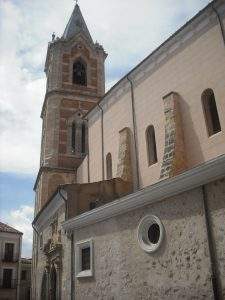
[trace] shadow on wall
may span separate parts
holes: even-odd
[[[181,115],[185,116],[186,121],[183,117],[182,119],[183,125],[185,120],[186,126],[183,126],[184,136],[184,141],[186,153],[187,164],[187,168],[190,169],[198,164],[201,164],[204,160],[204,158],[202,150],[201,142],[198,135],[196,133],[196,126],[194,125],[193,118],[193,112],[190,111],[190,106],[188,102],[188,99],[184,99],[181,95],[180,109],[181,107]],[[198,132],[200,129],[202,135],[206,134],[205,124],[204,117],[199,116]],[[199,103],[196,105],[201,106],[201,95],[199,95]],[[203,115],[203,111],[202,108],[200,110]]]

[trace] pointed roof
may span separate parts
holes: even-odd
[[[93,41],[88,29],[78,4],[76,4],[72,14],[64,32],[62,38],[67,39],[69,39],[75,36],[79,33],[81,32],[82,33],[86,36],[86,38],[92,42],[94,42]]]
[[[14,233],[19,234],[23,234],[23,233],[8,225],[4,223],[0,222],[0,232]]]

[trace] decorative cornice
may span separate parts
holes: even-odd
[[[37,215],[32,223],[32,224],[38,232],[41,232],[41,229],[45,227],[48,223],[48,226],[51,222],[51,217],[54,216],[59,209],[65,202],[66,197],[65,193],[66,193],[63,189],[63,194],[60,191],[60,187],[50,200],[46,204]]]
[[[88,94],[88,98],[92,99],[89,102],[97,103],[99,97],[97,97],[95,93],[91,94],[91,92],[79,91],[80,92],[75,91],[71,91],[63,89],[56,89],[46,92],[42,108],[40,117],[43,118],[46,106],[47,100],[49,97],[59,95],[64,96],[62,97],[72,96],[76,97],[79,96],[79,101],[83,101],[86,102],[87,96],[87,92]],[[82,98],[83,96],[83,100]]]
[[[171,36],[140,63],[134,68],[126,75],[113,86],[105,95],[99,103],[101,106],[105,106],[108,101],[108,107],[117,101],[119,98],[117,94],[121,96],[127,92],[127,75],[131,78],[134,83],[134,86],[137,86],[153,73],[170,59],[179,52],[183,50],[189,44],[196,40],[200,36],[210,28],[218,23],[216,14],[212,7],[212,3],[214,4],[219,12],[221,19],[225,17],[225,1],[213,1],[213,2],[208,5],[190,20]],[[95,107],[87,114],[87,118],[91,121],[92,118],[96,119],[95,113],[99,110]]]
[[[128,212],[144,206],[164,200],[176,195],[198,187],[221,178],[225,177],[225,154],[218,157],[181,174],[181,175],[168,179],[159,182],[146,188],[105,205],[90,211],[66,221],[62,225],[63,229],[69,231],[81,228]]]

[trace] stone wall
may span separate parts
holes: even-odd
[[[71,170],[60,169],[54,168],[43,168],[45,169],[41,172],[40,177],[38,180],[38,184],[36,188],[37,197],[36,200],[37,204],[36,213],[41,210],[41,209],[51,198],[56,191],[59,186],[60,185],[74,183],[76,180],[76,175],[75,171]]]
[[[74,231],[75,242],[82,240],[93,238],[94,256],[94,277],[86,279],[76,279],[75,286],[76,299],[113,299],[117,300],[140,299],[213,299],[211,277],[210,262],[203,207],[203,199],[202,188],[200,187],[154,204],[150,204],[142,208]],[[224,219],[225,210],[224,197],[224,187],[225,179],[210,184],[206,187],[211,216],[212,220],[219,267],[221,284],[223,288],[223,294],[225,297],[224,264],[225,257],[224,250],[225,237],[224,232],[225,228]],[[155,215],[159,217],[165,227],[165,236],[161,247],[154,254],[148,254],[141,249],[137,240],[137,231],[140,220],[147,214]]]
[[[172,92],[163,98],[164,102],[165,126],[165,144],[163,160],[161,170],[160,178],[169,178],[177,175],[183,171],[187,168],[186,154],[185,150],[183,130],[182,117],[180,111],[180,103],[181,99],[177,93]]]
[[[41,294],[42,280],[45,269],[49,267],[49,260],[48,260],[44,250],[45,246],[52,237],[51,223],[57,216],[58,222],[58,231],[61,231],[61,223],[65,220],[65,207],[64,205],[57,211],[56,215],[52,216],[48,221],[47,225],[45,227],[40,233],[43,239],[43,247],[40,246],[40,234],[36,246],[37,264],[35,268],[35,273],[33,276],[33,289],[32,293],[35,300],[41,300]],[[71,245],[70,241],[65,234],[61,232],[61,238],[62,250],[60,253],[61,262],[59,268],[61,279],[60,278],[61,299],[66,299],[64,300],[70,299],[70,286],[71,274],[70,270],[71,264]]]

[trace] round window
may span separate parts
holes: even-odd
[[[140,222],[139,226],[138,227],[138,241],[141,248],[145,251],[151,253],[157,250],[160,246],[162,242],[164,235],[164,229],[163,225],[157,216],[149,215],[143,218]]]

